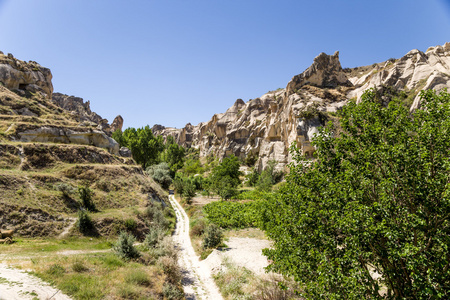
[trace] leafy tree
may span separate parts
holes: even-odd
[[[194,197],[196,193],[196,187],[195,182],[193,177],[186,177],[178,173],[175,178],[174,181],[174,186],[176,191],[181,195],[188,201]]]
[[[450,299],[450,109],[450,96],[446,91],[436,95],[432,90],[421,93],[423,108],[411,114],[399,101],[391,101],[386,108],[376,101],[374,91],[370,90],[363,95],[361,104],[350,102],[340,113],[340,134],[330,122],[313,141],[316,148],[317,161],[304,161],[298,150],[294,149],[295,161],[278,196],[267,203],[263,213],[264,225],[268,235],[274,242],[273,249],[263,251],[272,261],[270,270],[294,277],[300,284],[303,296],[310,299]]]
[[[164,149],[164,144],[162,136],[155,137],[152,132],[151,128],[147,125],[146,127],[136,129],[134,128],[128,128],[123,132],[122,137],[124,142],[124,146],[128,147],[131,151],[134,159],[137,163],[141,164],[144,169],[153,164],[157,164],[159,161],[160,154]]]
[[[163,153],[162,154],[162,160],[168,164],[172,172],[175,172],[183,167],[185,154],[185,149],[181,146],[175,143],[170,141],[170,138],[166,143],[166,147]]]
[[[256,168],[251,171],[251,172],[246,175],[246,184],[251,187],[254,187],[258,183],[260,175],[257,169]]]
[[[232,198],[237,195],[238,192],[234,182],[233,181],[231,177],[227,176],[226,176],[222,178],[222,180],[215,181],[214,186],[216,193],[224,200],[228,200]]]
[[[274,184],[282,180],[283,173],[275,170],[275,167],[277,163],[277,162],[273,160],[268,162],[266,169],[262,171],[260,175],[256,184],[258,190],[261,191],[271,191]]]
[[[222,162],[213,169],[211,179],[211,183],[214,190],[220,195],[222,199],[228,199],[234,195],[237,187],[241,183],[239,176],[242,174],[239,170],[240,165],[238,159],[233,154],[229,157],[224,158]]]
[[[223,240],[223,232],[220,227],[214,224],[210,224],[206,229],[203,236],[203,248],[205,249],[218,247],[222,242]]]
[[[125,147],[127,146],[125,138],[123,135],[123,132],[119,129],[118,129],[112,133],[112,137],[118,144],[119,142],[120,147]]]

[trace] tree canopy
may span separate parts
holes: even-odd
[[[263,251],[272,261],[269,269],[287,275],[293,276],[300,285],[300,291],[306,299],[450,299],[450,95],[445,92],[437,94],[432,91],[421,92],[422,108],[412,113],[398,101],[391,101],[387,107],[382,106],[371,89],[363,95],[360,105],[351,101],[340,112],[339,127],[330,123],[322,129],[313,142],[316,148],[316,161],[305,161],[296,147],[292,149],[296,161],[290,167],[287,183],[281,189],[278,196],[268,202],[263,214],[265,231],[274,242],[273,248]]]
[[[211,179],[211,185],[213,190],[223,199],[230,199],[236,192],[236,188],[241,182],[239,176],[242,174],[239,170],[240,164],[238,159],[233,154],[229,157],[224,158],[222,162],[213,169]]]

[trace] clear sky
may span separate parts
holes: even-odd
[[[158,124],[180,128],[189,122],[193,124],[210,120],[213,114],[223,112],[240,97],[245,101],[286,85],[293,76],[304,71],[321,51],[332,55],[338,49],[343,67],[361,66],[400,57],[413,49],[425,50],[429,47],[450,42],[450,0],[345,0],[147,0],[0,0],[0,50],[23,60],[33,60],[52,70],[54,91],[84,98],[91,101],[91,109],[111,122],[118,113],[125,118],[124,128]]]

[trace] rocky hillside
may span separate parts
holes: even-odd
[[[249,164],[255,163],[259,169],[263,169],[270,160],[277,160],[279,169],[285,167],[291,160],[288,148],[294,142],[307,156],[311,156],[314,150],[310,143],[312,138],[325,121],[334,119],[334,113],[350,99],[359,100],[363,92],[369,88],[376,88],[380,93],[399,96],[412,109],[420,108],[419,93],[422,89],[434,89],[439,90],[450,86],[450,42],[443,46],[431,47],[425,53],[414,49],[399,59],[390,59],[386,62],[376,63],[370,66],[343,69],[340,64],[338,51],[332,55],[322,53],[315,58],[312,65],[302,73],[293,77],[284,89],[278,89],[246,102],[239,98],[225,113],[214,115],[211,120],[194,126],[190,124],[181,129],[169,128],[159,125],[153,127],[154,134],[172,135],[180,145],[199,149],[201,158],[211,155],[223,157],[233,153]]]
[[[77,211],[80,207],[80,197],[76,188],[81,186],[88,187],[93,193],[92,200],[100,211],[93,216],[99,235],[115,233],[124,227],[124,219],[135,219],[135,230],[145,230],[145,225],[136,213],[155,199],[160,201],[166,197],[160,187],[130,158],[119,156],[119,145],[110,136],[112,130],[121,128],[123,120],[119,115],[110,126],[106,120],[90,110],[89,102],[84,103],[83,99],[53,92],[51,71],[37,63],[18,60],[10,54],[6,55],[0,52],[0,228],[15,229],[18,234],[24,236],[40,236],[57,235],[76,218]]]

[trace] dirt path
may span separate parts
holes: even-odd
[[[217,300],[223,299],[214,281],[211,276],[211,272],[207,264],[201,263],[192,246],[189,234],[189,219],[183,208],[181,206],[175,199],[172,194],[169,199],[175,211],[177,219],[176,231],[173,237],[174,241],[180,250],[180,255],[179,262],[184,271],[183,285],[186,299],[194,299]]]
[[[32,276],[24,271],[12,268],[4,264],[0,264],[0,300],[24,300],[33,299],[71,300],[71,298],[36,277]]]
[[[69,223],[59,235],[58,238],[60,238],[60,239],[65,237],[76,223],[77,219],[72,217],[73,218],[69,218]]]

